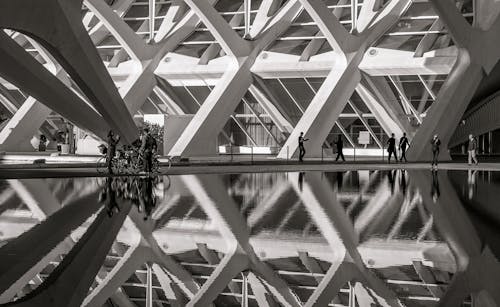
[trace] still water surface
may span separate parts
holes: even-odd
[[[71,229],[65,241],[76,243],[96,220],[99,212],[105,212],[109,222],[127,210],[129,218],[124,221],[100,270],[101,276],[93,282],[93,289],[118,265],[128,251],[146,241],[159,248],[156,252],[167,256],[190,275],[201,288],[236,247],[252,259],[244,275],[237,273],[231,283],[215,295],[215,306],[241,306],[243,297],[250,306],[258,306],[259,291],[264,291],[270,300],[280,304],[280,297],[273,292],[272,281],[279,280],[303,303],[311,299],[319,284],[331,272],[340,275],[334,269],[336,262],[358,270],[361,277],[346,280],[327,306],[349,306],[349,299],[356,306],[384,305],[383,293],[393,293],[405,306],[438,306],[451,298],[467,306],[473,301],[492,299],[486,290],[500,287],[490,285],[492,280],[500,281],[497,258],[500,253],[500,213],[498,198],[500,194],[500,174],[495,172],[406,170],[378,171],[361,170],[345,172],[253,173],[223,175],[195,175],[144,177],[39,179],[11,179],[0,182],[0,260],[9,261],[3,253],[15,242],[37,231],[36,225],[49,225],[56,232],[70,220],[56,215],[63,209],[74,208],[74,216],[83,208],[81,203],[94,204],[96,208]],[[144,275],[151,271],[144,263],[120,286],[137,306],[145,306],[146,296]],[[28,294],[46,279],[69,252],[62,247],[25,287],[7,299],[14,300]],[[179,283],[163,265],[164,276],[157,271],[151,273],[158,306],[169,301],[168,293],[162,290],[162,280]],[[450,292],[460,281],[457,276],[483,270],[488,273],[467,277],[476,285],[475,294]]]

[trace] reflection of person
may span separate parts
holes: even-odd
[[[393,154],[396,161],[398,160],[396,150],[396,142],[394,133],[392,133],[390,138],[389,138],[387,142],[388,148],[387,147],[388,155],[388,163],[390,163],[391,157]]]
[[[438,163],[438,159],[440,148],[441,142],[436,133],[433,137],[433,138],[431,141],[431,145],[433,157],[432,162],[432,168],[436,167],[437,168]]]
[[[400,187],[402,191],[403,195],[406,195],[407,188],[406,175],[405,177],[406,171],[404,170],[405,169],[401,170],[400,183]]]
[[[476,184],[476,176],[477,170],[472,171],[472,170],[469,169],[468,172],[468,198],[471,199],[475,196],[474,195]]]
[[[108,145],[107,152],[107,164],[109,173],[112,173],[112,159],[115,157],[116,153],[116,146],[120,140],[120,136],[115,137],[114,133],[111,129],[108,133],[108,137],[107,141]]]
[[[303,186],[303,184],[305,173],[306,172],[299,172],[298,181],[299,189],[302,193]]]
[[[407,136],[406,138],[406,133],[403,133],[403,136],[400,138],[399,147],[401,151],[400,161],[402,162],[403,160],[404,159],[406,163],[407,162],[406,153],[407,147],[409,147],[409,142]]]
[[[343,178],[344,172],[336,172],[337,178],[337,187],[338,191],[342,191],[343,183]]]
[[[304,142],[310,140],[306,138],[304,138],[304,134],[305,133],[301,132],[299,138],[298,137],[299,151],[299,161],[302,162],[303,162],[303,158],[305,155],[306,151],[304,146]]]
[[[155,206],[155,198],[153,194],[153,180],[150,176],[145,178],[140,178],[138,184],[138,194],[139,206],[144,209],[144,220],[147,220],[151,215],[152,211]]]
[[[113,216],[114,212],[120,212],[120,208],[117,202],[116,196],[115,183],[116,185],[115,179],[109,177],[107,178],[106,179],[106,185],[100,195],[100,202],[105,202],[107,203],[106,208],[108,216],[111,217]]]
[[[471,164],[473,160],[476,165],[478,164],[478,161],[476,155],[477,148],[477,144],[476,140],[472,134],[469,135],[468,150],[468,165],[472,165]]]
[[[389,170],[387,174],[388,178],[388,182],[391,190],[391,194],[394,194],[395,186],[395,179],[397,170]]]
[[[42,152],[46,151],[46,146],[47,140],[46,136],[42,134],[43,135],[40,135],[38,150],[38,151]]]
[[[345,158],[343,152],[343,143],[341,135],[338,135],[338,138],[336,142],[334,142],[336,146],[337,152],[337,156],[335,160],[336,162],[341,157],[344,162],[345,162]]]
[[[438,177],[438,172],[436,171],[432,171],[432,181],[431,192],[431,196],[434,202],[438,202],[437,201],[440,196],[440,191]]]

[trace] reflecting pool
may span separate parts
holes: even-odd
[[[493,302],[499,304],[500,274],[500,227],[500,173],[480,171],[395,170],[390,171],[364,170],[340,172],[257,173],[132,177],[42,179],[12,179],[0,181],[0,304],[10,303],[39,307],[48,302],[54,306],[339,306],[488,306]]]

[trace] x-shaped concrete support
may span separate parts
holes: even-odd
[[[307,302],[304,306],[326,306],[331,302],[345,284],[350,281],[358,281],[370,288],[382,306],[403,306],[396,295],[379,279],[367,269],[357,248],[359,243],[358,235],[343,208],[339,205],[328,181],[318,172],[311,172],[302,177],[300,182],[298,173],[289,174],[289,179],[319,229],[329,244],[332,250],[331,266]]]
[[[287,284],[266,264],[257,256],[249,242],[250,238],[250,232],[244,219],[233,200],[227,193],[222,182],[213,176],[203,175],[185,175],[181,177],[185,185],[196,198],[205,212],[213,222],[217,224],[218,229],[226,244],[226,254],[217,266],[209,278],[187,306],[208,306],[218,296],[237,274],[246,271],[252,271],[255,276],[250,277],[255,281],[259,280],[265,284],[276,300],[284,306],[291,306],[298,307],[302,305],[300,301]],[[264,302],[265,298],[260,296],[261,301]]]
[[[214,154],[216,149],[216,137],[234,111],[253,81],[250,69],[261,51],[276,39],[282,32],[286,30],[301,9],[300,3],[296,0],[290,1],[284,5],[260,32],[258,38],[254,41],[245,40],[238,35],[207,0],[198,1],[186,0],[187,5],[195,12],[218,42],[226,54],[231,60],[230,64],[217,84],[203,103],[200,108],[171,149],[169,155],[174,156],[188,155],[192,156]]]
[[[61,1],[57,0],[43,1],[23,0],[21,1],[1,1],[0,6],[0,28],[13,30],[24,33],[39,42],[61,65],[73,79],[111,128],[123,135],[124,139],[131,142],[136,138],[136,127],[102,61],[85,28],[81,22],[81,11],[82,1]],[[44,96],[44,77],[41,70],[35,71],[37,66],[28,61],[29,55],[24,51],[16,53],[10,52],[15,49],[12,45],[5,53],[12,61],[8,67],[2,69],[20,88],[24,88],[34,97]],[[63,103],[69,95],[60,88],[54,90],[54,94],[59,94],[60,103],[68,107],[69,103]],[[99,121],[99,116],[90,116],[87,120]],[[52,97],[46,97],[39,100],[47,103]],[[75,109],[71,113],[83,117]],[[15,72],[17,68],[23,68],[23,71]],[[6,40],[2,38],[2,45],[6,44]],[[58,86],[51,83],[52,87]],[[96,127],[100,126],[96,122]]]
[[[110,218],[105,210],[101,210],[85,233],[73,247],[54,271],[43,282],[38,288],[15,302],[8,304],[10,306],[80,306],[100,269],[116,236],[121,228],[131,206],[131,202],[125,202],[120,205],[121,211]],[[69,234],[92,214],[99,206],[96,192],[78,200],[74,205],[69,205],[57,211],[44,222],[8,244],[9,251],[6,255],[11,257],[16,256],[18,265],[12,266],[12,262],[4,261],[2,263],[11,265],[14,269],[14,273],[21,274],[30,267],[36,267],[36,263],[51,253],[50,249],[66,238]],[[33,242],[46,242],[47,238],[53,243],[33,245]],[[23,257],[28,261],[19,261],[19,257]],[[38,245],[38,249],[35,253],[32,249]],[[9,273],[8,277],[17,277]]]
[[[430,160],[432,155],[430,140],[434,134],[438,134],[443,148],[440,152],[440,159],[450,159],[448,144],[469,103],[482,81],[492,70],[500,58],[500,38],[498,34],[500,30],[500,19],[498,16],[487,29],[489,22],[486,24],[480,23],[470,26],[455,6],[455,2],[450,0],[431,0],[439,16],[447,27],[458,49],[458,58],[446,81],[443,85],[435,101],[429,109],[427,115],[413,138],[412,143],[419,145],[410,147],[407,157],[412,160]],[[498,11],[499,2],[492,2],[487,5],[490,9]],[[474,19],[481,19],[480,15]],[[491,21],[492,15],[487,18]]]
[[[456,260],[457,266],[449,286],[440,300],[439,306],[460,306],[469,294],[477,298],[487,293],[493,300],[496,305],[500,304],[500,295],[498,291],[498,285],[500,281],[500,264],[488,246],[483,243],[478,235],[476,230],[468,216],[449,178],[449,174],[442,172],[431,174],[426,171],[408,171],[414,187],[419,190],[425,205],[432,214],[435,224],[452,251]],[[432,197],[433,185],[439,184],[440,196],[435,198]]]
[[[130,219],[126,220],[125,227],[130,229],[135,236],[132,240],[132,244],[124,253],[119,261],[99,284],[85,299],[82,306],[102,306],[129,277],[140,267],[146,263],[153,263],[153,269],[158,278],[166,295],[170,297],[169,301],[175,301],[177,304],[192,298],[200,287],[188,271],[187,271],[170,256],[165,254],[153,236],[154,222],[150,219],[144,220],[142,214],[137,209],[132,209],[129,214]]]
[[[287,158],[288,154],[294,155],[297,151],[298,145],[297,139],[302,131],[310,139],[308,143],[308,151],[310,156],[321,156],[322,145],[361,79],[361,74],[359,66],[367,49],[397,21],[412,2],[407,0],[392,0],[385,7],[375,14],[365,14],[370,21],[368,26],[358,35],[350,34],[331,12],[323,1],[317,0],[300,0],[306,10],[316,23],[337,56],[338,60],[324,81],[278,155],[278,158]],[[373,10],[375,3],[368,0],[362,10]]]

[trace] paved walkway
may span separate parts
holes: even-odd
[[[327,172],[361,170],[418,169],[430,169],[430,163],[387,163],[376,161],[370,161],[350,162],[342,163],[314,161],[307,161],[304,163],[299,163],[295,161],[271,160],[261,160],[257,161],[235,161],[231,162],[211,161],[181,162],[173,163],[171,167],[161,166],[160,174],[176,175],[183,174],[222,173],[273,172],[325,171]],[[35,164],[31,163],[9,164],[4,164],[0,165],[0,178],[35,178],[58,177],[72,177],[107,176],[105,168],[101,166],[98,170],[95,162],[55,162],[47,164]],[[438,169],[443,170],[468,170],[470,169],[488,171],[500,171],[500,163],[481,163],[478,165],[469,166],[465,163],[450,162],[440,163]]]

